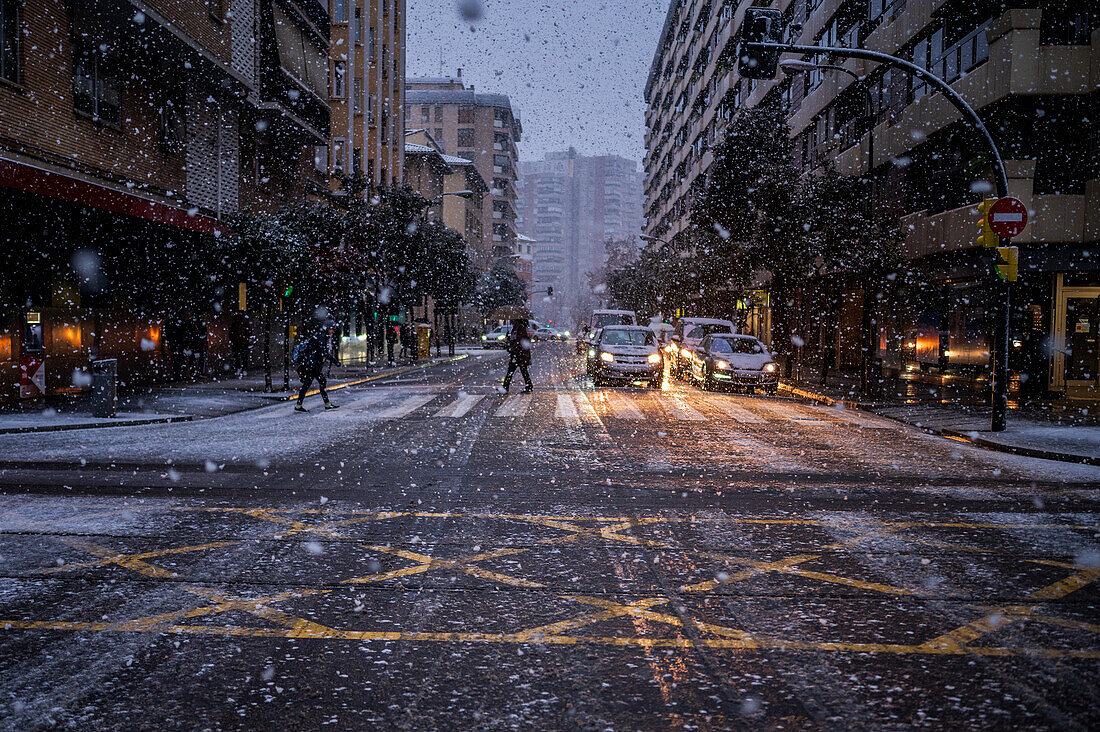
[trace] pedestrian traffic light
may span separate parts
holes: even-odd
[[[1016,282],[1018,274],[1018,248],[1014,246],[996,248],[997,253],[996,270],[998,275],[1003,281],[1010,282]]]
[[[977,205],[980,213],[980,218],[978,222],[978,234],[975,242],[980,246],[990,248],[997,247],[999,243],[999,239],[990,226],[990,220],[989,213],[990,209],[997,199],[993,198],[987,198]]]
[[[746,47],[746,44],[759,43],[777,43],[781,40],[783,29],[782,13],[779,9],[759,8],[747,8],[742,22],[738,72],[741,77],[756,79],[773,79],[776,75],[779,53],[778,49]]]

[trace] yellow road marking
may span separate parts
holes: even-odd
[[[58,537],[60,541],[74,548],[80,549],[101,559],[97,561],[77,562],[36,570],[40,573],[47,574],[64,572],[80,569],[115,565],[129,569],[146,576],[158,578],[175,578],[177,574],[142,561],[147,559],[224,547],[240,543],[235,541],[216,542],[200,545],[182,547],[128,554],[122,554],[77,537]]]
[[[344,580],[344,584],[360,584],[380,581],[417,574],[436,569],[455,569],[480,578],[494,580],[508,585],[532,588],[543,588],[543,584],[512,577],[471,566],[474,562],[528,552],[530,547],[503,549],[449,559],[435,558],[394,547],[372,545],[365,547],[373,551],[395,555],[418,563],[411,567]]]

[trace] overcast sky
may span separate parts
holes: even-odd
[[[644,154],[644,87],[669,0],[407,0],[407,76],[439,76],[453,74],[461,67],[464,80],[480,91],[506,93],[520,112],[524,131],[519,147],[521,159],[540,159],[544,153],[573,146],[582,154],[617,154],[640,162]],[[464,22],[460,7],[480,7],[481,19]]]

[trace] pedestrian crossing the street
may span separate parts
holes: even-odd
[[[697,394],[678,391],[653,391],[602,390],[590,393],[582,390],[541,392],[506,395],[502,400],[496,393],[487,392],[406,390],[398,388],[364,392],[346,406],[348,411],[360,413],[371,420],[392,420],[422,418],[441,419],[460,419],[482,410],[486,404],[491,418],[540,418],[569,425],[600,424],[607,420],[639,423],[644,422],[733,423],[758,428],[792,426],[807,428],[854,427],[860,429],[896,429],[897,425],[885,419],[855,410],[728,394]]]

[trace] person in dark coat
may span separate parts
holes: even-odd
[[[511,328],[506,341],[506,348],[509,355],[509,363],[503,385],[504,392],[508,391],[515,369],[519,369],[525,381],[525,393],[533,392],[533,384],[528,370],[532,360],[531,355],[532,342],[528,329],[528,321],[524,319],[512,319]]]
[[[297,368],[302,384],[294,412],[307,412],[303,405],[306,394],[315,379],[318,383],[320,394],[323,400],[325,409],[336,409],[337,405],[330,403],[326,388],[327,383],[323,371],[323,367],[326,360],[337,365],[341,365],[339,361],[329,353],[328,344],[334,329],[330,327],[325,330],[316,330],[298,346],[297,361]]]

